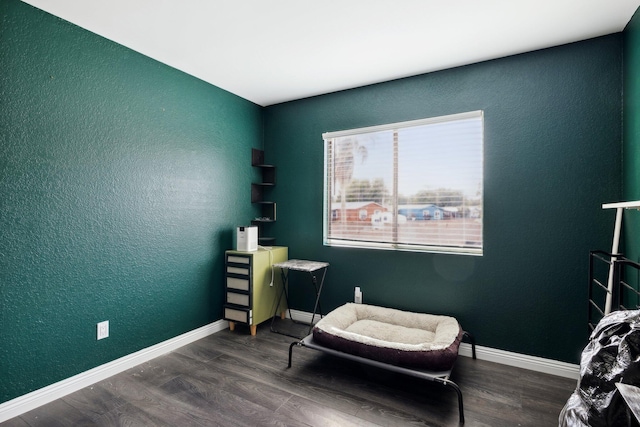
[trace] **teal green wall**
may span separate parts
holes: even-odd
[[[637,11],[624,30],[624,123],[623,196],[622,200],[629,201],[640,200],[640,15]],[[629,210],[624,212],[623,227],[623,252],[628,258],[640,262],[640,211]]]
[[[288,246],[290,257],[328,261],[330,265],[322,301],[326,311],[353,299],[354,286],[361,286],[365,302],[411,310],[455,315],[466,329],[475,334],[480,345],[577,364],[587,336],[588,250],[609,247],[613,217],[601,209],[601,203],[619,200],[621,193],[622,89],[622,35],[618,34],[573,44],[268,107],[265,112],[265,151],[278,167],[278,184],[273,191],[278,204],[278,220],[274,228],[279,243]],[[323,132],[471,111],[485,110],[484,256],[480,257],[324,247],[322,243]],[[300,297],[294,304],[307,309],[310,302]]]
[[[233,227],[255,216],[248,192],[253,172],[250,166],[251,147],[262,147],[262,108],[242,99],[15,0],[1,0],[0,13],[0,403],[220,319],[223,291],[223,251],[231,247]],[[96,341],[96,322],[110,320],[111,337]]]

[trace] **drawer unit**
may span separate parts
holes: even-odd
[[[281,277],[279,271],[273,271],[272,264],[288,260],[288,247],[273,247],[269,249],[262,249],[252,252],[229,251],[225,252],[225,292],[224,319],[229,321],[230,329],[234,331],[236,322],[249,325],[252,336],[256,334],[257,325],[269,319],[274,315],[273,311],[275,307],[276,299],[280,294],[282,287]],[[283,299],[280,304],[281,310],[286,311],[286,304]]]
[[[224,309],[225,319],[230,321],[234,321],[242,323],[251,324],[252,322],[252,318],[251,314],[252,310],[247,307],[243,308],[233,308],[232,305],[226,305]]]
[[[250,277],[239,277],[241,278],[231,276],[227,274],[226,281],[227,290],[236,291],[244,291],[248,292],[250,288]]]
[[[228,291],[226,295],[226,303],[228,304],[237,305],[245,307],[249,307],[251,305],[250,296],[249,294],[245,294],[233,292]]]

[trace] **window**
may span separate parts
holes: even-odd
[[[325,245],[451,253],[482,254],[483,242],[483,111],[459,114],[357,129],[325,133],[324,238]]]

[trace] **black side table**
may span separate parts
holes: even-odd
[[[271,331],[296,338],[302,338],[278,331],[273,328],[273,323],[278,312],[282,298],[282,294],[284,294],[290,318],[295,323],[309,324],[309,335],[313,327],[316,314],[323,316],[321,307],[319,302],[326,273],[329,264],[325,262],[312,261],[295,259],[291,259],[283,262],[273,264],[273,268],[277,267],[281,269],[282,281],[283,286],[280,294],[278,297],[271,324]],[[311,280],[316,296],[312,317],[310,323],[301,322],[294,320],[291,314],[288,297],[288,281],[289,271],[296,271],[307,272],[310,274]],[[319,285],[317,278],[321,274]]]

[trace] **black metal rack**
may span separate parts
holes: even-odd
[[[265,231],[265,225],[276,222],[276,201],[265,200],[265,195],[270,193],[270,189],[274,187],[276,182],[276,166],[265,163],[263,150],[252,148],[252,166],[260,169],[261,173],[260,181],[251,184],[251,202],[260,205],[260,216],[253,219],[251,223],[258,226],[258,232],[259,236],[258,240],[260,245],[275,245],[275,238],[263,235]]]
[[[611,306],[613,311],[620,310],[640,309],[640,264],[626,258],[621,254],[615,254],[598,250],[589,252],[589,280],[588,295],[589,299],[588,312],[588,322],[590,333],[605,314],[606,297],[609,293],[608,286],[609,274],[612,274]]]

